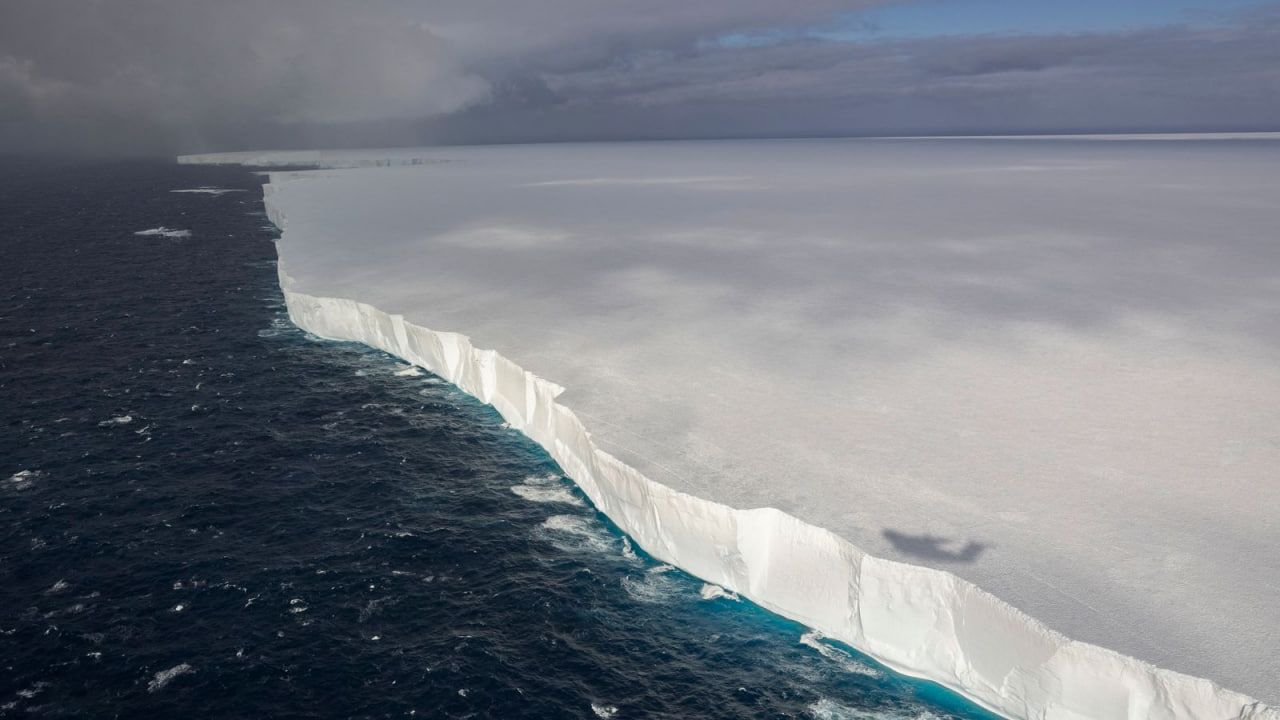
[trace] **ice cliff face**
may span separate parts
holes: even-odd
[[[832,143],[726,144],[414,150],[334,161],[348,168],[447,159],[448,165],[273,176],[266,207],[281,229],[282,282],[294,322],[320,336],[365,342],[439,374],[494,407],[553,456],[599,508],[654,556],[869,653],[902,672],[933,679],[1009,717],[1275,717],[1275,712],[1213,684],[1065,637],[975,586],[973,580],[1075,636],[1243,686],[1266,697],[1276,622],[1268,618],[1269,542],[1267,452],[1275,377],[1262,310],[1273,253],[1263,241],[1276,209],[1254,189],[1269,175],[1266,146],[1243,153],[1198,145],[1086,150],[1064,144],[942,149]],[[964,536],[995,542],[977,563],[963,564],[960,551],[931,561],[964,575],[890,560],[877,528],[969,516]],[[435,325],[467,332],[503,352],[477,349],[467,336],[425,329]],[[1123,332],[1099,332],[1098,312],[1114,313]],[[948,337],[978,328],[978,349]],[[709,440],[733,452],[692,457]],[[939,387],[970,404],[938,404]],[[250,158],[296,165],[296,156]]]

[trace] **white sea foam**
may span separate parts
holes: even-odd
[[[416,366],[409,365],[407,366],[398,366],[398,369],[394,373],[394,375],[404,377],[422,376],[422,371]]]
[[[157,236],[169,238],[186,238],[191,236],[191,232],[187,230],[172,229],[163,226],[159,227],[135,232],[134,236]]]
[[[578,506],[584,506],[584,502],[571,491],[564,483],[553,476],[549,478],[545,477],[530,476],[525,478],[523,484],[511,486],[511,492],[531,502],[544,503],[557,503]]]
[[[217,196],[229,193],[240,192],[244,192],[244,189],[236,189],[220,188],[208,186],[204,186],[196,188],[171,190],[172,193],[205,194]]]
[[[866,664],[859,661],[847,652],[823,642],[824,637],[820,632],[811,630],[801,635],[799,642],[815,650],[824,657],[840,666],[844,671],[878,678],[882,673]]]
[[[104,426],[122,425],[131,423],[133,419],[131,415],[124,415],[122,416],[116,416],[98,423],[99,426]]]
[[[191,665],[187,663],[182,663],[166,670],[157,672],[148,684],[148,691],[153,693],[162,689],[175,679],[183,675],[194,673],[195,671]]]
[[[640,576],[627,576],[622,578],[621,583],[624,589],[633,599],[646,603],[666,603],[676,599],[680,592],[680,583],[678,577],[669,573],[676,568],[669,565],[660,565],[650,569]]]
[[[539,533],[559,549],[571,552],[595,552],[606,553],[614,551],[617,546],[617,541],[599,522],[579,516],[571,515],[553,515],[545,520],[538,528]]]
[[[704,583],[700,590],[700,597],[705,600],[725,599],[735,601],[739,601],[740,599],[737,593],[727,590],[721,586],[709,583]]]
[[[619,709],[615,706],[602,704],[592,703],[591,708],[595,715],[600,718],[610,718],[616,715]]]
[[[65,590],[69,587],[69,583],[64,579],[58,579],[46,592],[46,594],[54,594],[59,593]]]
[[[849,707],[835,702],[827,698],[822,698],[808,707],[810,714],[818,720],[940,720],[939,716],[922,709],[882,709],[868,710]]]

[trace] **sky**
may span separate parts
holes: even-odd
[[[633,139],[1144,131],[1280,130],[1280,0],[628,0],[3,0],[0,4],[0,152],[147,154],[274,148]]]

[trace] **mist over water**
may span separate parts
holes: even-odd
[[[78,164],[16,160],[0,172],[0,250],[9,274],[0,315],[0,716],[167,717],[651,717],[986,718],[946,691],[894,675],[857,654],[637,552],[585,499],[540,449],[503,424],[497,413],[433,377],[366,348],[310,338],[287,322],[275,277],[273,233],[261,211],[259,178],[243,170],[142,163]]]

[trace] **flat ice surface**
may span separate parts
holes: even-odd
[[[1274,704],[1280,697],[1280,140],[1172,140],[1144,143],[1033,140],[771,141],[520,146],[399,151],[396,159],[427,164],[274,175],[273,203],[288,217],[280,255],[298,293],[360,300],[429,328],[456,331],[568,390],[559,400],[577,413],[603,448],[658,482],[740,508],[773,506],[842,535],[871,554],[953,571],[1070,636],[1217,682]],[[342,154],[347,167],[381,163],[387,156]],[[297,157],[283,155],[236,158],[285,163]]]

